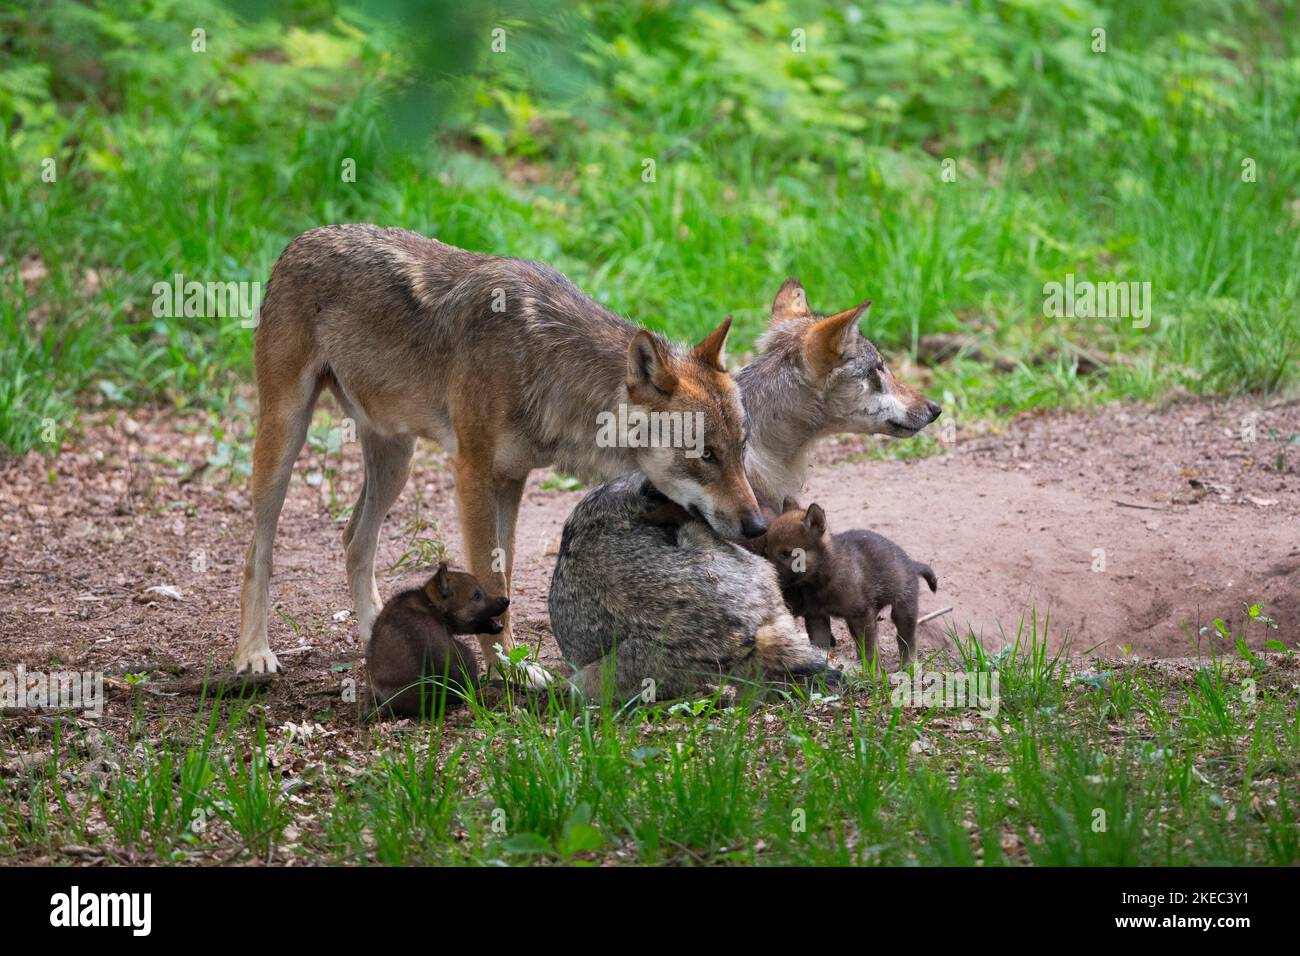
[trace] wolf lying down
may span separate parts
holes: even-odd
[[[644,476],[634,472],[593,489],[566,520],[549,598],[551,624],[564,658],[576,671],[575,682],[588,695],[599,695],[609,682],[620,700],[643,694],[650,688],[659,699],[686,695],[723,676],[781,682],[830,675],[825,653],[800,632],[783,599],[775,568],[763,557],[717,536],[698,520],[678,528],[644,518],[662,504],[649,496]],[[737,375],[750,430],[745,459],[746,473],[766,519],[778,516],[784,497],[797,495],[806,479],[808,455],[821,438],[843,432],[911,437],[939,417],[941,407],[894,379],[875,347],[859,332],[858,323],[870,303],[826,317],[811,312],[802,284],[791,278],[779,289],[758,357]]]

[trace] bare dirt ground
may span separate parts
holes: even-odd
[[[833,530],[857,526],[876,528],[936,568],[940,593],[922,592],[922,613],[952,604],[954,612],[923,627],[922,651],[941,648],[950,629],[972,629],[994,648],[1013,636],[1022,615],[1050,613],[1052,646],[1106,655],[1182,657],[1197,653],[1196,636],[1218,616],[1241,634],[1244,605],[1259,601],[1278,626],[1243,629],[1254,648],[1270,637],[1292,645],[1300,638],[1300,443],[1300,401],[1181,401],[1158,409],[1126,404],[1083,413],[1022,417],[1000,433],[963,440],[926,459],[876,460],[877,441],[851,438],[822,445],[804,500],[823,503]],[[138,411],[92,413],[58,454],[0,462],[0,664],[128,672],[148,670],[194,675],[226,666],[234,648],[243,555],[250,529],[246,479],[227,466],[204,466],[216,448],[212,423],[201,415]],[[289,673],[276,691],[310,712],[328,709],[345,674],[355,674],[362,657],[345,582],[340,530],[362,479],[359,449],[352,444],[339,453],[309,447],[299,463],[280,524],[272,583],[272,644]],[[547,624],[546,594],[563,520],[581,496],[538,474],[530,481],[521,513],[515,602],[517,627],[549,666],[561,665]],[[461,555],[451,476],[444,455],[427,444],[418,453],[412,478],[383,531],[379,568],[394,562],[420,538],[439,538],[453,564]],[[383,594],[418,583],[427,572],[411,566],[379,576]],[[891,627],[882,627],[882,649],[892,657]],[[847,661],[853,651],[842,638],[835,652]],[[1243,420],[1253,415],[1254,442],[1243,432]],[[439,526],[420,530],[417,513]]]

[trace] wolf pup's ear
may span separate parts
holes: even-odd
[[[818,379],[823,377],[836,366],[858,328],[858,321],[872,304],[869,300],[856,307],[818,321],[807,330],[804,341],[804,354],[808,365]]]
[[[782,513],[794,511],[802,510],[802,507],[795,498],[791,496],[788,496],[784,498],[782,506]]]
[[[826,530],[826,520],[824,512],[820,505],[816,504],[811,504],[807,510],[804,520],[804,524],[813,532],[819,536],[823,535]]]
[[[723,346],[732,323],[732,317],[728,315],[722,323],[694,348],[692,355],[701,362],[714,368],[719,371],[726,371],[722,356]]]
[[[805,290],[797,278],[790,277],[783,283],[774,300],[771,311],[771,318],[774,323],[796,318],[806,317],[812,314],[809,307]]]
[[[435,573],[432,580],[432,585],[438,595],[444,599],[450,597],[451,593],[451,589],[450,582],[448,578],[448,567],[446,562],[440,562]]]
[[[678,379],[672,368],[672,359],[663,343],[646,329],[639,329],[629,345],[627,375],[627,384],[630,397],[635,401],[639,397],[646,397],[646,389],[652,389],[664,396],[670,395],[677,389]]]

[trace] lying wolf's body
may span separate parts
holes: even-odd
[[[823,673],[827,657],[798,629],[783,600],[774,567],[757,554],[720,539],[697,521],[678,528],[642,518],[658,509],[644,496],[644,478],[632,474],[592,490],[567,519],[549,598],[551,624],[564,658],[578,672],[577,683],[590,694],[612,677],[616,694],[625,699],[641,693],[647,680],[655,681],[658,696],[677,696],[721,674],[780,680]],[[869,303],[828,318],[812,314],[800,283],[790,279],[778,293],[759,356],[737,376],[751,428],[745,467],[765,514],[778,515],[784,497],[798,493],[805,479],[807,454],[821,437],[840,432],[880,433],[903,437],[915,434],[939,416],[939,407],[893,379],[876,350],[858,331],[858,321]]]
[[[343,536],[349,580],[362,640],[367,641],[381,603],[373,572],[379,527],[405,484],[417,436],[437,440],[452,456],[466,560],[475,576],[497,594],[509,595],[517,511],[528,472],[547,463],[595,481],[640,468],[673,500],[701,515],[724,536],[755,535],[765,529],[743,465],[744,415],[735,385],[720,358],[728,321],[692,351],[673,345],[601,307],[555,270],[538,263],[467,252],[405,230],[346,224],[313,230],[292,241],[275,265],[261,312],[255,350],[259,413],[251,486],[255,531],[246,556],[236,668],[258,672],[278,669],[266,632],[272,545],[284,496],[320,390],[328,386],[356,424],[365,463],[364,487]],[[691,458],[680,448],[634,447],[598,441],[600,418],[623,407],[673,416],[698,416],[710,443],[708,458]],[[496,662],[494,644],[512,647],[508,614],[503,635],[480,639],[488,668]]]
[[[651,690],[659,700],[686,695],[701,685],[728,675],[751,680],[784,680],[814,677],[826,673],[826,657],[801,634],[783,599],[773,566],[760,556],[717,537],[698,521],[680,527],[648,525],[640,519],[659,504],[642,475],[630,474],[600,486],[584,497],[566,522],[550,594],[551,624],[566,660],[579,671],[574,681],[587,696],[598,697],[610,685],[621,701]]]

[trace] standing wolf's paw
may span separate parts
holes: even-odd
[[[238,653],[234,661],[234,668],[236,673],[260,674],[281,672],[281,667],[274,653],[268,647],[260,650],[254,650],[244,653]]]
[[[532,663],[525,663],[515,668],[515,679],[530,689],[541,690],[550,686],[554,680],[553,676],[539,665]]]
[[[489,666],[483,679],[488,679],[495,674],[504,680],[528,689],[544,690],[554,682],[553,676],[538,664],[526,661],[513,664],[498,659]]]

